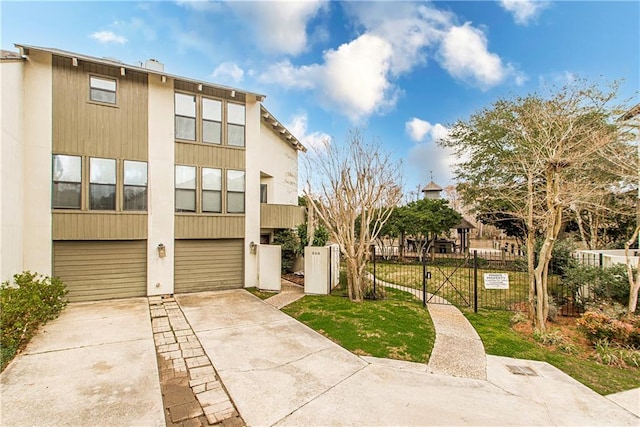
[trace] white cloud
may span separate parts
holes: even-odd
[[[515,22],[522,25],[526,25],[538,16],[542,10],[548,6],[548,2],[539,0],[500,0],[501,7],[513,14]]]
[[[563,86],[572,85],[578,78],[578,74],[568,71],[562,71],[560,72],[555,72],[543,74],[538,77],[539,85],[542,86],[547,86],[552,85]]]
[[[517,82],[524,83],[523,75],[517,72],[511,64],[504,65],[501,59],[498,55],[488,51],[488,42],[484,32],[470,25],[470,22],[463,25],[451,27],[445,36],[439,51],[439,62],[454,77],[479,87],[484,90],[500,84],[510,75],[517,75]]]
[[[101,43],[107,44],[110,43],[123,44],[127,43],[127,39],[124,37],[116,34],[110,31],[100,31],[92,33],[90,37],[96,40]]]
[[[324,7],[329,4],[325,0],[309,0],[305,1],[268,1],[248,2],[240,1],[227,3],[227,5],[248,22],[248,28],[252,28],[255,34],[255,40],[265,51],[284,54],[297,55],[305,51],[308,46],[307,26],[310,20]]]
[[[236,64],[232,62],[224,62],[215,69],[211,75],[211,79],[218,80],[224,82],[231,81],[229,82],[237,83],[242,81],[244,76],[244,71]]]
[[[405,123],[405,129],[413,141],[419,142],[423,141],[428,137],[428,141],[436,142],[447,137],[450,131],[444,126],[439,123],[433,125],[429,122],[415,117]]]
[[[292,117],[291,122],[285,126],[300,142],[312,152],[321,152],[326,149],[327,145],[331,143],[332,138],[324,132],[318,131],[307,134],[308,124],[308,117],[306,112],[302,112]]]
[[[344,115],[356,122],[373,113],[381,111],[395,104],[397,93],[389,80],[390,62],[392,47],[386,40],[369,34],[365,34],[350,42],[343,44],[335,50],[329,50],[324,53],[324,63],[297,67],[287,60],[274,65],[259,77],[261,82],[277,83],[288,88],[312,89],[317,92],[325,108],[329,109],[336,108]]]

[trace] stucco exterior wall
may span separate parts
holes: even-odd
[[[257,253],[251,253],[249,245],[252,242],[259,245],[260,239],[260,167],[265,161],[260,155],[260,145],[261,139],[260,130],[260,103],[248,98],[246,106],[246,179],[245,204],[246,209],[245,218],[245,287],[249,287],[258,286],[258,260]]]
[[[7,281],[15,274],[23,270],[23,242],[22,238],[23,220],[23,107],[22,97],[23,87],[22,81],[23,65],[22,60],[0,61],[0,92],[2,93],[0,105],[0,125],[1,129],[0,152],[0,222],[0,282]]]
[[[260,130],[260,142],[259,147],[260,171],[272,177],[273,178],[263,178],[262,183],[268,184],[267,193],[267,202],[271,204],[279,204],[298,205],[298,151],[278,137],[271,128],[261,121]]]
[[[51,54],[31,50],[24,65],[23,97],[24,143],[23,174],[24,183],[23,210],[23,269],[47,275],[52,275],[52,218],[51,214],[52,138],[52,58]]]
[[[175,256],[174,233],[174,158],[175,154],[174,129],[174,83],[172,79],[167,79],[166,83],[162,83],[160,77],[155,75],[149,75],[149,99],[148,106],[149,133],[148,194],[148,230],[147,253],[147,285],[148,295],[157,295],[174,293],[174,260]],[[166,256],[161,258],[158,252],[158,244],[164,244]]]

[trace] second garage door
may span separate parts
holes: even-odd
[[[244,253],[243,249],[244,239],[217,239],[215,240],[175,240],[175,293],[193,292],[240,288],[244,287]]]

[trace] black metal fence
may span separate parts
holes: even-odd
[[[527,259],[520,254],[502,250],[475,250],[470,253],[433,253],[401,252],[394,248],[381,249],[373,247],[371,261],[368,268],[374,287],[394,287],[413,293],[426,303],[451,304],[461,307],[473,308],[476,312],[479,308],[499,309],[517,311],[527,311],[529,302],[529,276],[527,270]],[[553,299],[559,315],[570,316],[580,315],[582,307],[575,302],[580,296],[577,292],[562,283],[562,266],[553,264],[549,267],[548,284],[549,292]]]

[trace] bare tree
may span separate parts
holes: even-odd
[[[614,122],[616,108],[610,105],[615,99],[617,86],[605,94],[596,87],[582,83],[565,87],[546,96],[536,94],[509,100],[498,100],[492,107],[476,113],[466,122],[460,121],[453,127],[449,138],[440,144],[456,149],[459,158],[466,159],[457,166],[457,175],[461,183],[458,187],[466,202],[480,207],[487,206],[499,207],[500,212],[492,212],[510,216],[521,221],[524,228],[528,259],[530,314],[536,328],[544,332],[550,304],[548,290],[549,268],[553,249],[563,222],[563,217],[573,204],[588,204],[601,199],[610,189],[613,182],[610,174],[594,173],[605,160],[602,154],[606,146],[625,151],[625,145],[619,138],[619,127]],[[535,241],[539,236],[543,241],[536,258]]]
[[[353,301],[363,301],[365,286],[365,269],[371,242],[375,240],[402,196],[400,181],[400,165],[391,158],[389,153],[384,153],[378,143],[366,144],[360,131],[351,131],[344,145],[332,144],[326,140],[323,146],[306,157],[306,168],[307,180],[304,193],[309,206],[326,226],[332,239],[339,245],[346,262],[349,297]]]

